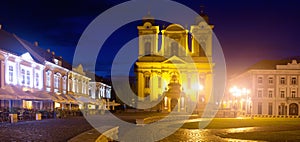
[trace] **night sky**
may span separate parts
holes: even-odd
[[[229,75],[242,70],[263,59],[280,59],[288,57],[299,56],[300,50],[300,1],[294,0],[277,1],[265,0],[226,0],[228,1],[206,0],[176,0],[179,2],[193,9],[199,13],[201,4],[205,6],[205,12],[209,15],[211,23],[215,25],[214,31],[218,38],[223,49],[226,60],[228,72]],[[120,0],[94,0],[90,1],[68,0],[61,1],[19,0],[0,1],[0,23],[3,29],[9,32],[14,33],[20,37],[31,42],[38,41],[42,48],[49,49],[66,60],[71,64],[76,45],[82,33],[92,20],[104,11],[115,5],[124,2]],[[138,32],[136,26],[141,22],[139,21],[124,26],[114,33],[104,45],[102,54],[99,54],[96,70],[98,74],[104,76],[109,75],[111,63],[119,48],[128,41],[137,36]]]

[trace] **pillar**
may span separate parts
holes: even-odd
[[[138,95],[139,99],[138,97],[139,100],[144,100],[144,77],[143,73],[139,71],[138,74]]]

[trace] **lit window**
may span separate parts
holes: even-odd
[[[23,69],[21,69],[21,77],[22,81],[21,79],[21,84],[24,85],[25,83],[25,70]]]
[[[13,82],[13,66],[9,66],[9,81],[12,82]]]
[[[176,42],[172,42],[171,45],[171,56],[176,55],[174,56],[178,56],[178,43]]]
[[[297,78],[296,77],[292,77],[291,79],[291,83],[292,85],[296,85],[297,83]]]
[[[29,87],[30,84],[30,71],[27,71],[26,74],[26,82]]]
[[[58,88],[58,76],[56,75],[54,75],[54,88]]]
[[[285,77],[281,77],[280,80],[280,84],[286,84],[286,80]]]
[[[145,45],[145,49],[144,47],[145,51],[145,55],[151,55],[151,43],[150,42],[146,42]]]
[[[63,78],[63,90],[66,90],[66,81],[67,77],[65,75]]]
[[[59,89],[60,83],[60,79],[61,75],[59,73],[55,73],[57,74],[54,74],[54,87],[55,89]]]
[[[36,73],[35,78],[36,81],[34,82],[36,83],[35,86],[38,87],[39,85],[39,75],[40,74]]]
[[[49,87],[51,86],[51,71],[49,69],[46,73],[46,86]]]
[[[263,83],[263,78],[262,77],[258,77],[258,83],[261,84]]]

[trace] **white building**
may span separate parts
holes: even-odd
[[[21,39],[15,35],[7,32],[0,28],[0,86],[2,90],[10,92],[10,93],[5,92],[0,95],[0,108],[10,108],[15,107],[19,108],[21,107],[31,109],[52,109],[57,107],[64,108],[71,108],[71,104],[76,106],[80,103],[76,99],[76,97],[83,96],[89,97],[89,84],[90,78],[85,75],[82,65],[72,68],[72,66],[63,60],[62,57],[56,56],[54,52],[50,52],[50,50],[44,50],[38,46],[37,41],[33,44]],[[52,103],[45,103],[45,101],[52,101]]]
[[[228,107],[237,106],[236,110],[241,110],[241,113],[247,114],[258,115],[262,115],[277,116],[282,115],[289,116],[299,116],[299,111],[300,97],[299,93],[300,83],[300,64],[295,60],[280,60],[276,61],[266,60],[258,63],[252,66],[247,70],[232,78],[229,84],[232,86],[236,86],[239,88],[244,88],[249,91],[245,93],[241,91],[239,92],[242,94],[231,96],[239,91],[234,91],[228,94],[227,99],[223,103],[223,107]]]

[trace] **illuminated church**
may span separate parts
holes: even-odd
[[[213,68],[212,57],[212,31],[214,25],[209,24],[208,16],[201,12],[200,16],[196,18],[195,23],[188,29],[178,24],[171,24],[161,30],[158,25],[155,24],[153,17],[148,14],[147,16],[143,17],[143,24],[137,27],[139,35],[139,57],[135,65],[135,71],[137,78],[137,92],[140,102],[147,101],[153,102],[156,101],[160,101],[160,102],[155,109],[166,112],[174,110],[177,112],[181,112],[194,111],[189,108],[189,104],[197,104],[198,109],[204,108],[206,103],[210,98],[210,94],[212,87]]]

